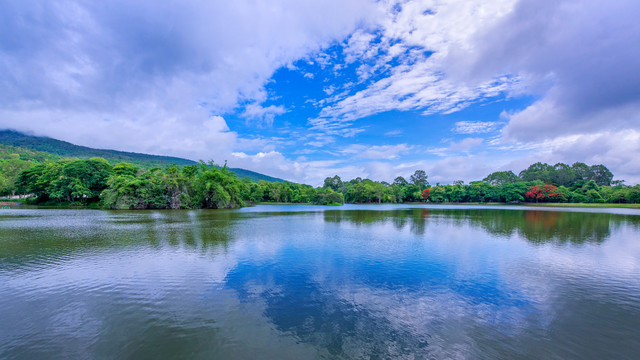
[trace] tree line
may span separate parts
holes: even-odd
[[[33,195],[38,203],[76,203],[80,204],[99,203],[105,208],[118,209],[156,209],[239,208],[251,202],[292,202],[322,204],[344,204],[343,196],[329,189],[321,188],[316,189],[307,185],[261,181],[254,183],[247,178],[241,179],[225,165],[220,167],[212,162],[180,167],[173,165],[164,169],[158,168],[145,169],[123,161],[113,166],[106,159],[94,157],[86,160],[81,159],[71,160],[67,159],[38,163],[20,172],[13,186],[14,192]]]
[[[179,167],[175,165],[162,169],[157,167],[148,169],[124,162],[113,165],[103,158],[84,159],[47,159],[43,162],[4,158],[0,164],[0,178],[8,179],[0,184],[0,196],[13,193],[34,195],[36,203],[95,203],[110,209],[183,209],[206,208],[237,208],[253,203],[296,203],[330,205],[349,203],[396,203],[419,202],[444,203],[472,202],[476,203],[499,202],[508,203],[531,202],[614,203],[640,203],[640,184],[632,187],[613,180],[613,174],[603,165],[587,165],[579,162],[572,165],[535,163],[517,175],[510,171],[494,172],[482,180],[465,184],[461,181],[445,185],[429,184],[426,172],[419,169],[407,179],[397,176],[392,183],[359,178],[343,181],[339,176],[327,177],[321,187],[285,182],[252,181],[247,178],[241,179],[224,165],[220,167],[212,162]]]
[[[553,165],[539,162],[531,165],[517,175],[511,171],[500,171],[490,174],[481,181],[474,181],[465,185],[463,181],[456,181],[452,184],[445,185],[437,184],[433,186],[428,183],[426,173],[421,170],[416,171],[408,181],[399,175],[392,184],[357,178],[344,183],[339,176],[325,178],[324,186],[343,193],[347,203],[382,203],[427,202],[440,203],[449,202],[453,203],[466,202],[480,203],[495,202],[509,203],[530,202],[610,203],[640,203],[640,185],[626,186],[623,181],[613,181],[613,173],[603,165],[589,165],[577,162],[572,165],[561,163]]]

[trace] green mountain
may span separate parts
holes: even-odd
[[[255,182],[262,180],[270,182],[286,182],[285,180],[278,178],[273,177],[263,174],[249,170],[240,168],[228,168],[233,172],[241,179],[246,177],[250,179]]]
[[[0,162],[2,161],[14,159],[25,161],[37,162],[56,161],[60,160],[61,156],[50,153],[38,151],[30,149],[23,147],[16,147],[8,145],[0,144]]]
[[[112,163],[125,162],[131,163],[145,168],[158,167],[162,168],[174,164],[180,166],[197,164],[192,160],[175,157],[146,154],[93,148],[71,144],[71,143],[47,137],[42,137],[29,135],[12,130],[0,130],[0,145],[11,146],[17,148],[29,149],[34,151],[47,153],[63,157],[84,158],[97,157],[101,157]],[[284,182],[284,180],[241,168],[229,168],[241,178],[247,177],[253,181],[265,180],[271,182]]]

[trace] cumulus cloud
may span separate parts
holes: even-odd
[[[448,150],[452,151],[456,151],[467,152],[474,148],[475,148],[481,145],[484,141],[482,138],[466,138],[458,142],[451,142],[449,148],[448,146]]]
[[[288,158],[278,151],[270,151],[268,152],[260,152],[253,154],[248,154],[244,152],[234,152],[228,161],[235,167],[254,169],[261,172],[290,181],[299,182],[316,186],[321,186],[325,178],[338,174],[346,179],[351,179],[362,175],[365,169],[361,166],[350,164],[346,164],[338,160],[309,160],[305,158],[301,158],[293,160]]]
[[[619,177],[638,183],[640,171],[632,160],[640,158],[637,135],[640,131],[640,47],[640,24],[636,19],[640,4],[633,0],[606,2],[595,0],[416,0],[284,1],[257,2],[246,0],[219,2],[196,0],[155,2],[114,0],[108,3],[73,0],[50,2],[26,0],[0,3],[0,126],[46,135],[84,145],[203,159],[238,161],[235,165],[294,180],[315,183],[320,176],[338,174],[348,177],[407,175],[419,167],[432,171],[443,181],[480,179],[496,168],[536,161],[605,163]],[[451,132],[474,136],[438,149],[443,156],[455,151],[456,156],[431,162],[405,160],[420,144],[364,146],[345,143],[367,130],[361,119],[389,111],[413,111],[425,115],[454,113],[474,104],[523,96],[530,96],[529,105],[507,111],[500,119],[472,119],[455,122]],[[301,116],[307,127],[292,142],[358,161],[358,165],[330,160],[292,159],[290,154],[308,153],[309,148],[284,151],[282,139],[259,137],[245,138],[227,125],[232,114],[269,127],[279,115],[297,110],[288,104],[272,103],[273,96],[265,88],[276,70],[285,67],[299,71],[305,82],[323,82],[320,88],[327,97],[310,102],[317,112]],[[318,72],[296,68],[300,59],[323,68]],[[503,152],[499,158],[470,153],[479,149]],[[481,135],[497,132],[501,126],[501,138],[482,140]],[[385,136],[402,136],[402,130],[386,130]],[[326,81],[329,73],[342,81]],[[400,164],[387,164],[391,158]]]
[[[458,69],[466,69],[465,77],[473,74],[487,76],[497,73],[516,73],[521,75],[523,85],[518,91],[536,95],[541,98],[526,109],[509,114],[509,124],[503,129],[506,140],[529,141],[587,132],[599,132],[604,128],[638,128],[640,123],[640,94],[637,90],[640,86],[640,49],[632,44],[640,43],[640,25],[636,19],[640,11],[640,3],[632,0],[605,2],[594,0],[581,1],[573,0],[520,0],[510,14],[502,19],[492,28],[477,35],[474,48],[457,52],[455,58],[449,57]]]
[[[236,144],[239,135],[235,132],[230,131],[224,118],[220,116],[211,116],[205,109],[199,108],[186,110],[179,115],[158,107],[154,104],[136,104],[110,113],[66,110],[53,111],[45,109],[36,109],[29,111],[14,111],[0,110],[0,128],[9,128],[38,135],[45,135],[59,139],[66,139],[76,143],[98,148],[119,148],[127,151],[184,157],[196,160],[213,160],[220,162]],[[132,114],[137,114],[131,119]]]
[[[344,39],[377,11],[368,0],[334,1],[280,1],[258,2],[251,1],[215,2],[197,0],[156,2],[138,1],[89,2],[70,0],[47,2],[26,0],[0,4],[0,108],[2,115],[0,126],[32,131],[38,134],[53,136],[79,144],[139,151],[164,152],[171,149],[170,154],[194,157],[217,157],[221,145],[233,147],[234,134],[224,127],[205,127],[211,115],[232,111],[239,103],[249,103],[243,113],[250,118],[263,118],[267,123],[286,110],[278,106],[259,106],[268,98],[264,86],[275,70],[324,47],[336,39]]]
[[[507,162],[504,168],[518,172],[534,162],[541,161],[553,164],[560,162],[571,164],[575,162],[583,162],[591,165],[604,164],[615,174],[615,178],[625,180],[630,184],[640,184],[640,165],[637,160],[640,153],[640,131],[632,129],[614,131],[604,131],[597,133],[569,135],[557,137],[553,139],[534,143],[527,142],[522,145],[528,150],[534,150],[533,154],[526,156],[522,156]],[[512,149],[517,150],[517,146]]]
[[[631,44],[640,43],[640,25],[635,17],[640,11],[640,2],[629,0],[614,2],[566,0],[516,0],[484,2],[464,1],[437,2],[433,1],[393,2],[385,10],[389,13],[379,25],[377,38],[360,34],[349,40],[347,47],[350,52],[364,48],[361,44],[368,42],[369,53],[373,47],[379,54],[376,60],[394,64],[393,68],[354,93],[347,93],[328,102],[321,112],[320,120],[314,120],[317,129],[348,128],[364,117],[392,110],[421,111],[425,114],[457,112],[475,102],[481,102],[489,98],[529,95],[537,99],[524,108],[503,113],[501,120],[506,120],[499,142],[503,149],[545,150],[532,156],[520,153],[519,163],[538,160],[543,155],[550,161],[582,161],[607,164],[616,173],[631,179],[638,178],[627,158],[638,158],[640,153],[632,143],[613,144],[606,136],[615,134],[628,141],[640,130],[640,78],[640,48]],[[481,134],[496,131],[502,124],[497,121],[458,121],[452,131],[462,134]],[[501,164],[513,161],[513,155],[504,155]],[[356,54],[366,60],[366,52],[359,50]]]
[[[499,74],[474,82],[455,81],[444,72],[450,48],[473,48],[474,33],[493,26],[513,8],[513,0],[476,2],[462,0],[444,2],[426,1],[401,1],[382,4],[387,14],[373,31],[378,37],[370,33],[356,32],[346,43],[344,52],[347,63],[356,59],[364,62],[358,71],[360,80],[371,78],[375,72],[383,74],[354,93],[345,93],[329,102],[320,112],[321,126],[315,118],[311,124],[322,130],[346,124],[350,126],[353,121],[382,112],[393,110],[419,110],[426,114],[456,112],[475,102],[503,94],[519,83],[518,77]]]
[[[288,111],[282,105],[278,106],[272,105],[264,107],[256,103],[251,103],[253,104],[246,105],[242,116],[250,120],[254,120],[258,121],[262,124],[269,126],[271,126],[276,116],[286,113]]]

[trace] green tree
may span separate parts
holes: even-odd
[[[325,178],[324,183],[324,187],[326,187],[330,188],[336,192],[340,192],[343,193],[345,189],[345,187],[341,179],[338,175],[333,176],[335,177],[329,177]]]
[[[420,188],[420,192],[429,184],[427,180],[428,176],[427,176],[425,171],[423,170],[416,170],[413,175],[410,176],[410,179],[411,183],[415,185],[419,188]]]
[[[528,188],[525,182],[519,182],[518,183],[508,184],[498,187],[496,191],[499,201],[506,202],[521,202],[525,200],[524,196]]]
[[[519,177],[524,181],[532,181],[539,180],[543,182],[548,184],[552,182],[552,178],[551,175],[554,171],[553,167],[545,163],[538,162],[531,165],[526,169],[520,172]]]
[[[494,185],[502,186],[506,184],[510,184],[514,183],[519,180],[518,176],[511,171],[499,171],[490,174],[482,180],[488,183]]]
[[[232,208],[241,207],[245,205],[242,195],[244,193],[248,193],[244,183],[238,178],[236,174],[228,170],[226,164],[222,167],[218,167],[212,161],[208,164],[202,162],[199,164],[200,170],[196,178],[194,203],[201,208]]]
[[[578,188],[584,185],[588,180],[593,179],[593,172],[590,166],[584,163],[580,162],[575,162],[577,163],[572,164],[571,168],[574,174],[575,178],[575,183],[573,184],[573,188]]]
[[[0,160],[0,178],[2,179],[0,182],[0,195],[14,195],[18,189],[17,188],[18,179],[21,172],[31,167],[34,163],[30,161],[26,161],[16,157],[13,157],[6,160]]]
[[[598,185],[603,186],[610,186],[613,178],[613,175],[609,169],[603,165],[595,165],[590,168],[593,175],[593,179]]]
[[[113,173],[117,175],[121,175],[134,176],[140,171],[140,168],[132,164],[124,162],[121,162],[113,166]]]
[[[407,180],[401,176],[395,177],[393,185],[401,186],[405,186],[409,184]]]
[[[431,187],[430,190],[428,199],[433,202],[440,203],[446,201],[446,199],[445,194],[446,196],[445,188],[442,186],[434,186],[436,187]]]
[[[550,174],[551,180],[552,183],[558,186],[570,186],[574,183],[576,179],[576,175],[573,169],[569,165],[562,163],[558,163],[554,165],[553,170]]]

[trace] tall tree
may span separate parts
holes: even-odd
[[[427,180],[428,176],[427,176],[425,171],[423,170],[416,170],[413,175],[410,176],[410,179],[411,183],[419,187],[420,191],[425,188],[426,188],[428,184],[429,184]]]
[[[573,184],[576,179],[576,175],[572,168],[568,165],[563,163],[558,163],[554,165],[553,170],[550,175],[551,179],[551,182],[558,186],[569,186]]]
[[[401,176],[395,177],[393,185],[405,186],[408,185],[408,181],[403,177]]]
[[[338,175],[333,176],[335,177],[329,177],[325,178],[324,183],[324,187],[330,188],[336,192],[339,192],[344,193],[345,188],[343,183],[341,179]]]
[[[580,162],[575,162],[571,167],[577,180],[581,180],[585,181],[589,180],[593,178],[593,172],[591,168],[591,167],[584,163]]]
[[[511,171],[500,171],[489,174],[483,181],[493,185],[497,185],[502,186],[502,185],[514,183],[519,180],[518,176]]]
[[[610,186],[613,178],[613,175],[609,169],[603,165],[594,165],[590,168],[593,174],[593,179],[598,185],[603,186]]]
[[[551,165],[544,163],[538,162],[531,165],[526,169],[520,172],[519,176],[522,180],[527,181],[531,181],[540,180],[546,183],[552,182],[551,176],[550,176],[553,171],[553,167]]]

